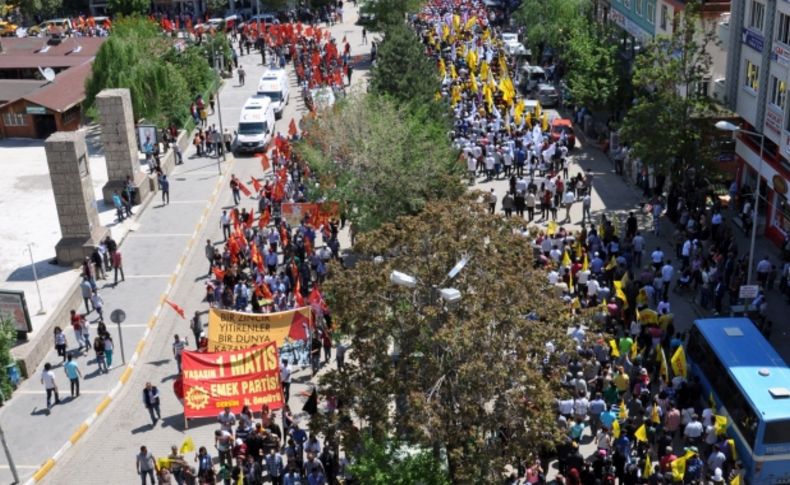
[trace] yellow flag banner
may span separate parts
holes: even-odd
[[[584,255],[582,267],[582,271],[589,271],[589,262],[587,254],[588,253],[584,253]]]
[[[615,280],[613,283],[615,290],[615,296],[623,301],[623,308],[626,309],[629,307],[628,300],[622,288],[622,282]]]
[[[671,462],[671,469],[674,480],[678,481],[682,481],[684,477],[686,469],[686,461],[695,455],[695,453],[691,451],[687,451],[684,456],[676,458],[675,460]]]
[[[456,32],[460,29],[461,19],[459,15],[458,14],[454,14],[452,18],[452,25],[455,32]]]
[[[643,442],[647,442],[648,441],[647,436],[647,432],[645,424],[642,424],[634,433],[634,437],[639,441]]]
[[[731,480],[730,485],[742,485],[743,483],[742,478],[740,473],[737,473],[733,479]]]
[[[241,350],[271,341],[276,342],[278,347],[282,346],[289,337],[294,340],[305,339],[305,328],[310,325],[312,312],[310,308],[305,307],[282,312],[263,314],[245,313],[212,308],[209,313],[208,324],[208,352],[216,352],[234,350]]]
[[[649,453],[648,453],[646,457],[645,464],[643,472],[643,478],[649,478],[653,473],[653,468]]]
[[[472,29],[477,22],[477,17],[475,16],[471,16],[467,21],[464,27],[464,30],[468,31]]]
[[[558,228],[556,221],[549,221],[547,225],[546,233],[548,236],[552,236],[557,232]]]
[[[633,362],[637,356],[639,352],[638,343],[639,342],[635,341],[634,342],[630,350],[629,359]]]
[[[687,377],[687,364],[684,350],[682,345],[676,349],[671,359],[671,362],[673,373],[677,376]]]
[[[715,430],[718,435],[722,435],[726,434],[728,425],[728,417],[719,415],[714,415],[715,419]]]
[[[727,442],[729,446],[733,460],[736,461],[738,460],[738,456],[736,446],[734,440],[735,439],[728,439]]]
[[[624,402],[625,401],[621,401],[619,405],[618,419],[622,421],[624,421],[629,418],[628,417],[628,410]]]
[[[660,375],[663,380],[668,383],[669,381],[668,365],[666,356],[663,347],[660,347],[659,360],[659,369]]]
[[[195,448],[193,440],[190,436],[187,436],[182,443],[179,449],[180,454],[184,454],[195,451]]]
[[[446,67],[444,59],[440,57],[438,62],[439,72],[442,78],[446,77],[447,72],[446,71]]]
[[[570,256],[567,250],[566,250],[564,251],[563,252],[562,260],[561,262],[562,266],[570,266],[572,263]]]
[[[614,420],[612,425],[612,429],[613,435],[615,438],[619,438],[621,433],[620,425],[618,421]]]
[[[611,349],[611,355],[614,357],[620,357],[620,355],[617,343],[614,339],[610,339],[608,343]]]
[[[655,424],[659,424],[661,421],[658,409],[658,405],[653,403],[652,407],[651,416],[651,422]]]

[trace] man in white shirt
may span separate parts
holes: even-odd
[[[663,266],[664,254],[660,247],[657,247],[651,254],[651,261],[653,266],[655,270],[659,270]]]
[[[668,300],[668,294],[672,278],[674,273],[674,269],[671,264],[671,260],[667,260],[666,264],[663,265],[661,269],[661,275],[663,282],[663,300]]]
[[[42,372],[40,381],[44,385],[46,392],[47,410],[51,409],[51,398],[54,393],[55,404],[60,404],[57,386],[55,380],[55,376],[50,363],[46,363]]]
[[[565,221],[570,222],[570,210],[572,205],[575,201],[575,196],[572,189],[569,188],[564,194],[562,199],[562,203],[566,209]]]
[[[233,430],[233,426],[235,426],[236,422],[236,418],[234,413],[232,413],[229,407],[225,407],[223,411],[218,415],[218,422],[220,423],[221,429],[228,432],[232,434]]]
[[[764,256],[758,263],[756,267],[757,280],[762,287],[765,288],[769,276],[772,269],[772,265],[768,257],[769,256]]]
[[[632,249],[634,257],[634,261],[637,267],[640,268],[642,267],[642,255],[644,250],[645,242],[644,238],[641,234],[641,232],[637,232],[632,241]]]

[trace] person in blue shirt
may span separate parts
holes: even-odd
[[[213,474],[213,470],[212,457],[207,453],[207,449],[203,446],[201,446],[198,451],[198,455],[195,456],[195,460],[198,464],[197,468],[198,476],[199,478],[204,479]]]
[[[607,429],[611,429],[614,421],[617,420],[617,413],[611,409],[601,413],[600,416],[600,420],[603,427]]]
[[[65,372],[67,376],[70,381],[71,387],[71,397],[78,397],[79,395],[80,379],[82,375],[77,362],[73,360],[72,355],[69,353],[67,357],[67,362],[63,366]]]

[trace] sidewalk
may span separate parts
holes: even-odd
[[[168,452],[170,444],[180,444],[186,433],[199,445],[210,447],[213,441],[213,419],[189,422],[189,431],[185,432],[181,405],[171,393],[176,370],[170,346],[174,333],[189,336],[190,348],[194,345],[188,323],[162,302],[165,297],[183,307],[188,318],[200,310],[206,323],[204,302],[206,266],[203,248],[206,239],[222,241],[218,220],[222,209],[231,206],[232,200],[227,183],[231,172],[245,181],[262,175],[259,160],[254,157],[238,158],[222,165],[222,176],[218,177],[216,158],[196,158],[191,147],[185,153],[185,162],[171,174],[171,204],[162,207],[158,193],[147,210],[139,217],[139,226],[120,247],[125,259],[126,280],[115,289],[104,288],[105,315],[119,307],[128,314],[122,330],[127,361],[137,348],[142,349],[133,372],[125,372],[120,363],[120,345],[116,325],[107,323],[116,345],[114,368],[106,375],[97,374],[93,356],[78,359],[84,375],[82,396],[53,408],[50,417],[44,414],[45,396],[37,376],[24,382],[15,396],[0,412],[0,417],[23,483],[44,463],[57,453],[56,460],[44,479],[44,483],[130,483],[139,480],[134,471],[133,456],[143,443],[157,456]],[[226,80],[219,94],[224,127],[235,130],[243,102],[256,91],[256,81],[264,71],[259,55],[252,54],[238,59],[248,73],[245,87],[238,87],[236,78]],[[367,54],[371,46],[361,44],[361,27],[355,26],[356,10],[347,5],[345,22],[330,29],[337,42],[347,35],[354,55]],[[147,380],[158,386],[162,396],[162,419],[157,427],[152,426],[139,394]],[[276,131],[285,133],[292,118],[298,118],[305,109],[289,64],[292,96],[283,116],[276,124]],[[309,385],[309,370],[294,372],[290,403],[296,414],[300,411]],[[55,371],[62,398],[68,394],[68,381],[59,367]],[[12,482],[8,466],[0,464],[0,483]],[[364,70],[355,70],[353,81],[355,85],[367,75]],[[347,233],[341,233],[341,245],[348,246]],[[255,201],[244,201],[243,207],[258,207]],[[87,463],[106,465],[95,471]],[[209,124],[218,124],[217,116],[210,116]],[[31,437],[31,429],[47,430]],[[66,330],[69,342],[73,344],[73,332]],[[90,419],[98,405],[103,412]],[[122,375],[128,380],[125,385],[117,384]],[[50,362],[57,362],[53,352],[47,357]],[[87,417],[91,426],[79,426]],[[141,348],[137,343],[145,336],[146,340]],[[109,393],[114,397],[109,401],[104,397]]]

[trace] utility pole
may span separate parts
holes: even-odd
[[[27,246],[30,257],[32,270],[36,286],[39,303],[39,308],[38,315],[42,315],[46,313],[44,307],[36,268],[32,252],[32,243],[28,243]]]
[[[217,166],[219,175],[222,174],[220,162],[226,160],[225,154],[224,137],[224,130],[221,113],[220,89],[218,87],[215,98],[217,102],[217,111],[220,135],[220,142],[223,146],[221,148],[222,155],[217,154]],[[212,40],[212,55],[215,73],[219,76],[221,85],[224,56],[222,52],[217,57],[215,42],[216,38]],[[220,151],[220,146],[216,148]]]

